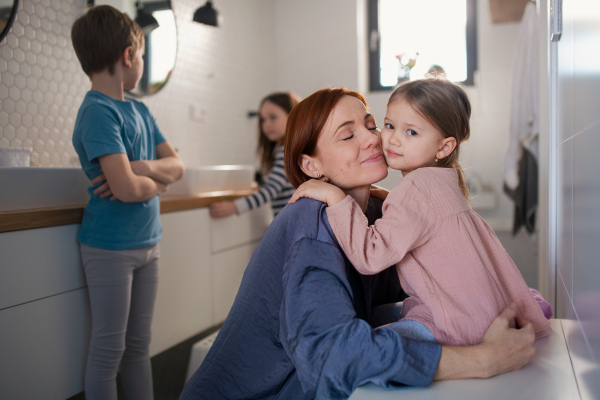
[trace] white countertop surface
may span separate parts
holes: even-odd
[[[531,400],[544,399],[577,400],[581,399],[575,378],[561,320],[553,319],[550,323],[554,331],[550,336],[536,340],[536,353],[528,365],[521,369],[487,379],[470,379],[435,382],[426,388],[414,387],[400,387],[394,390],[389,390],[370,384],[358,388],[351,396],[349,400],[389,400],[396,399],[409,400],[426,399],[430,400],[483,399],[487,400],[498,399],[524,399]]]

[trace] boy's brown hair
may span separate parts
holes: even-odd
[[[84,72],[90,77],[94,74],[108,69],[109,74],[113,75],[115,65],[127,47],[132,46],[131,60],[136,56],[137,50],[144,47],[144,36],[139,26],[126,14],[108,5],[102,5],[89,8],[85,14],[74,21],[71,31],[71,37],[74,49]]]

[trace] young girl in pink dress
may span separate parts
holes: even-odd
[[[383,205],[383,217],[370,227],[364,214],[356,202],[339,188],[319,180],[311,180],[300,186],[290,201],[294,202],[301,197],[310,197],[328,203],[327,216],[337,239],[352,264],[363,274],[375,274],[396,263],[403,289],[411,296],[404,301],[400,321],[392,324],[401,334],[449,345],[468,345],[481,343],[487,328],[497,315],[513,300],[519,307],[519,316],[533,323],[536,339],[548,335],[552,330],[541,308],[546,308],[551,316],[551,306],[536,293],[537,301],[489,225],[470,208],[464,174],[458,162],[460,144],[469,137],[470,101],[461,86],[444,79],[431,78],[404,83],[396,88],[390,97],[381,135],[384,153],[389,167],[401,171],[403,179],[389,194]],[[312,163],[315,176],[320,176],[318,163]],[[353,140],[350,134],[338,140]]]

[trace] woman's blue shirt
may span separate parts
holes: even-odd
[[[295,204],[286,206],[271,225],[249,263],[233,306],[220,332],[203,363],[186,385],[180,399],[345,399],[360,385],[371,382],[382,386],[411,385],[426,386],[433,380],[442,348],[436,344],[405,339],[389,328],[373,329],[369,323],[376,306],[401,300],[402,293],[394,267],[374,276],[363,276],[357,273],[342,252],[328,222],[324,204],[310,199],[301,199]],[[367,215],[372,222],[381,215],[381,201],[371,200]]]

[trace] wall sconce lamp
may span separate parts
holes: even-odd
[[[216,10],[212,7],[212,1],[208,0],[205,5],[202,6],[197,9],[194,14],[193,19],[194,22],[201,23],[206,25],[218,27],[218,14]]]
[[[155,29],[158,28],[159,24],[152,14],[147,12],[146,11],[142,2],[138,1],[137,3],[136,1],[137,13],[135,21],[141,28],[142,32],[145,36]]]

